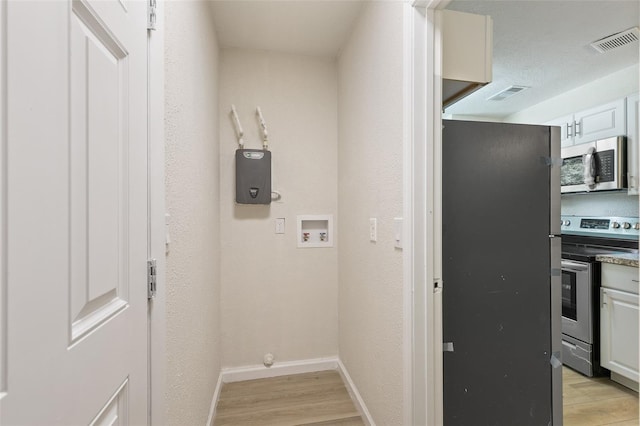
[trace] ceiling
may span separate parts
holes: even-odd
[[[458,115],[476,115],[499,118],[507,116],[589,82],[638,63],[639,48],[637,43],[600,54],[589,47],[590,42],[638,25],[640,21],[639,2],[634,0],[452,0],[447,9],[493,16],[494,26],[493,82],[448,108],[445,112]],[[331,57],[336,57],[347,38],[366,0],[211,0],[211,6],[219,43],[222,48],[237,48],[278,51],[287,53]],[[486,101],[488,97],[512,85],[526,86],[531,88],[503,101]]]
[[[447,9],[492,16],[494,23],[494,41],[493,82],[448,108],[445,113],[483,116],[500,118],[507,116],[589,82],[638,63],[639,51],[638,42],[600,54],[588,46],[591,42],[638,25],[640,21],[639,1],[608,0],[604,1],[584,0],[529,1],[525,0],[452,0]],[[503,101],[487,101],[486,98],[512,85],[531,87]]]
[[[340,1],[330,0],[308,0],[284,1],[262,0],[212,0],[211,5],[219,43],[222,48],[237,48],[267,50],[306,55],[336,57],[343,44],[349,35],[355,21],[365,1],[361,0]]]

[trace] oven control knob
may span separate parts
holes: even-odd
[[[634,228],[636,230],[640,230],[640,223],[635,223]]]
[[[570,226],[571,222],[570,220],[565,220],[563,223],[563,225],[568,226]]]
[[[615,229],[616,229],[620,228],[620,224],[617,222],[612,222],[611,227]]]
[[[623,224],[623,228],[625,229],[629,229],[631,228],[631,224],[627,222],[624,222]]]

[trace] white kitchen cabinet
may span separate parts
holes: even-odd
[[[560,126],[562,130],[561,135],[561,147],[589,142],[614,136],[625,135],[627,126],[626,107],[626,98],[615,101],[556,119],[550,121],[544,124]]]
[[[639,340],[638,336],[639,328],[638,324],[639,312],[638,281],[638,269],[633,267],[602,263],[601,312],[600,325],[601,333],[601,365],[612,372],[612,377],[617,374],[636,383],[639,381]]]
[[[626,99],[619,100],[603,105],[575,114],[574,135],[575,144],[585,143],[614,136],[626,135]]]
[[[493,33],[493,22],[490,16],[472,14],[449,10],[441,10],[440,14],[442,25],[442,40],[443,46],[442,53],[442,84],[443,104],[445,108],[492,81]]]
[[[628,195],[639,195],[639,191],[640,181],[639,177],[640,173],[638,161],[639,149],[640,126],[639,113],[640,113],[639,102],[640,96],[637,94],[627,97],[627,137],[628,185]]]
[[[573,131],[574,115],[572,114],[565,116],[561,117],[546,123],[546,125],[557,126],[561,127],[561,147],[572,146],[574,143]]]

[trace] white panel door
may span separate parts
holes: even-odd
[[[623,99],[603,105],[575,114],[575,144],[585,143],[614,136],[624,136],[626,133],[626,116],[625,99]]]
[[[146,262],[147,254],[147,58],[146,2],[124,0],[3,1],[7,20],[0,33],[7,38],[0,54],[7,65],[6,126],[3,131],[0,181],[2,222],[0,297],[0,324],[7,324],[0,336],[0,370],[3,395],[0,404],[0,424],[60,425],[147,424],[148,383]]]

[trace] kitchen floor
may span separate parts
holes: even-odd
[[[216,412],[215,425],[327,425],[360,426],[364,424],[353,404],[339,374],[334,371],[320,372],[224,384],[221,393]],[[563,394],[564,426],[639,426],[638,398],[637,393],[606,378],[588,378],[567,367],[563,367]]]
[[[588,378],[567,367],[563,367],[563,394],[564,426],[638,426],[639,422],[638,399],[639,394],[606,378]]]

